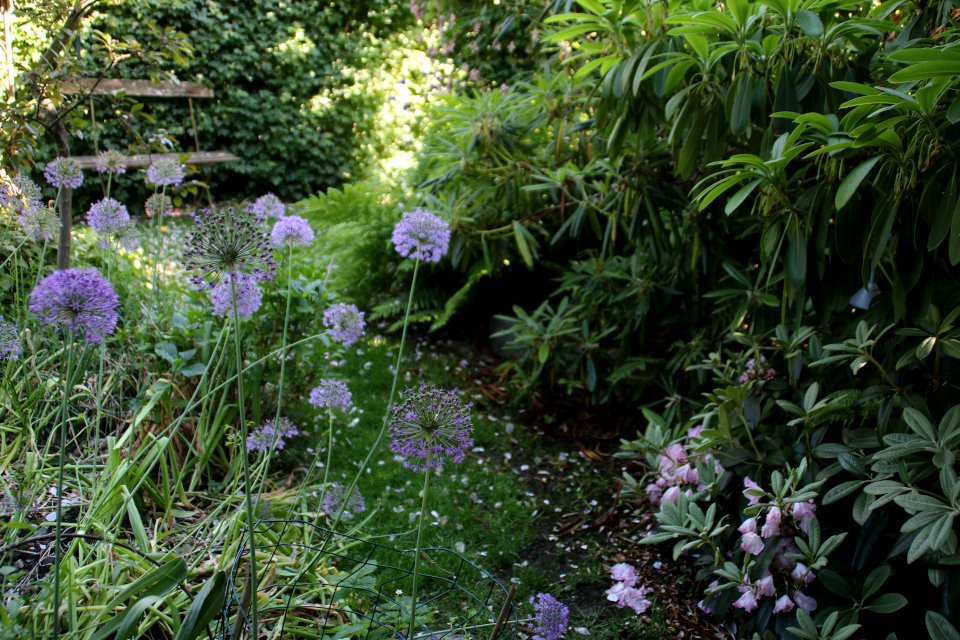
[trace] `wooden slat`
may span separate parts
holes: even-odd
[[[212,98],[214,93],[212,88],[197,82],[159,82],[156,86],[149,80],[107,79],[98,80],[90,78],[78,78],[65,82],[60,90],[67,94],[87,92],[96,83],[93,93],[111,95],[121,90],[125,91],[128,96],[143,97],[180,98],[194,97],[201,98]]]
[[[240,158],[228,152],[216,151],[212,152],[206,152],[190,153],[184,164],[209,164],[238,161]],[[184,154],[174,153],[164,154],[142,154],[127,156],[127,168],[143,168],[162,158],[166,159],[177,160]],[[94,169],[96,165],[96,156],[78,156],[74,158],[82,169]]]

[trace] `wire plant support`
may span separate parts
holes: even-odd
[[[389,640],[408,640],[412,604],[409,592],[413,577],[414,550],[403,550],[326,529],[302,520],[272,519],[256,522],[259,638],[285,638]],[[508,590],[490,574],[450,549],[428,547],[421,552],[420,586],[413,637],[422,640],[505,640],[516,637],[520,624],[519,614],[513,603],[514,588]],[[251,640],[249,611],[252,598],[249,576],[249,551],[244,548],[248,538],[245,533],[240,536],[228,576],[225,600],[215,632],[216,640]]]

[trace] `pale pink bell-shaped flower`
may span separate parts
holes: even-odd
[[[793,610],[794,606],[795,606],[791,599],[786,594],[777,600],[773,612],[774,614],[781,613],[788,613]]]
[[[782,515],[781,511],[778,507],[774,506],[767,512],[766,520],[761,532],[761,537],[766,538],[779,535]]]

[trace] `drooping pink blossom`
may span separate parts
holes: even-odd
[[[810,519],[814,517],[816,512],[816,507],[812,499],[805,503],[798,503],[793,505],[792,514],[799,527],[804,533],[808,533]]]
[[[792,600],[786,594],[776,601],[773,613],[775,614],[782,613],[788,613],[793,610],[794,606],[795,606]]]
[[[761,487],[749,477],[745,477],[744,484],[746,488],[743,492],[743,495],[748,499],[750,507],[760,502],[762,496],[748,493],[751,490],[762,491]]]
[[[773,581],[773,577],[770,575],[767,576],[757,581],[756,585],[757,587],[759,596],[766,596],[768,597],[776,595],[776,588]]]
[[[747,533],[742,536],[741,547],[746,553],[753,555],[758,555],[763,551],[764,547],[763,539],[755,533]]]
[[[774,506],[768,511],[765,522],[760,535],[764,538],[780,535],[780,529],[782,513],[778,507]]]
[[[737,530],[742,534],[753,533],[757,532],[757,518],[750,518],[742,523]]]
[[[753,587],[738,587],[738,590],[743,594],[737,601],[733,603],[733,607],[743,609],[748,612],[752,612],[758,608],[756,593]]]
[[[681,494],[680,488],[676,486],[671,487],[665,491],[662,497],[662,501],[671,501],[677,503]]]
[[[815,599],[806,595],[799,591],[795,591],[793,595],[793,599],[798,607],[809,613],[817,609],[817,603]]]
[[[816,577],[812,570],[808,569],[803,563],[797,562],[791,573],[791,578],[797,581],[801,581],[805,584],[808,584],[814,581]]]

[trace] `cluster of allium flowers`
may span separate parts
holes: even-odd
[[[98,241],[99,246],[104,249],[121,248],[127,252],[133,252],[141,245],[141,233],[132,221],[128,221],[127,223],[117,226],[109,235],[100,237]]]
[[[108,236],[112,234],[120,227],[130,223],[130,216],[125,205],[113,198],[107,197],[93,204],[87,214],[88,223],[93,230],[101,236]]]
[[[247,209],[262,221],[264,221],[268,218],[284,218],[286,207],[273,193],[269,193],[260,197],[255,201],[248,205]]]
[[[641,585],[638,589],[635,567],[624,562],[611,567],[611,574],[616,584],[605,592],[609,601],[613,602],[620,608],[628,606],[638,614],[646,612],[652,604],[644,596],[653,591]]]
[[[437,216],[422,208],[418,208],[412,211],[404,213],[404,217],[394,228],[392,239],[397,251],[403,256],[428,262],[438,262],[447,252],[451,233],[447,223]]]
[[[349,519],[353,519],[353,513],[359,514],[365,511],[365,503],[359,491],[355,486],[352,495],[346,496],[346,487],[339,483],[334,483],[327,490],[322,503],[322,507],[325,513],[329,515],[337,513],[342,507],[343,511],[343,515]]]
[[[167,186],[175,186],[181,184],[184,179],[184,166],[177,160],[166,158],[160,158],[152,163],[147,170],[146,178],[147,182],[158,187]]]
[[[15,322],[4,321],[0,315],[0,358],[8,360],[18,360],[22,352],[22,346],[20,342],[18,326]]]
[[[160,214],[162,208],[162,213],[169,213],[174,206],[170,197],[160,193],[155,193],[146,200],[144,207],[145,211],[149,216],[154,217]]]
[[[95,168],[101,174],[105,173],[119,175],[125,173],[127,168],[127,161],[126,156],[115,150],[107,150],[98,154],[95,161]]]
[[[251,212],[225,207],[214,211],[204,209],[194,215],[196,230],[188,235],[183,263],[187,272],[194,272],[191,281],[201,289],[208,289],[214,286],[228,273],[246,273],[256,281],[273,280],[277,267],[267,234]]]
[[[287,440],[299,434],[295,426],[289,418],[281,417],[277,420],[268,420],[247,436],[246,445],[248,451],[268,451],[272,447],[277,450],[282,450]]]
[[[271,238],[275,246],[281,247],[308,246],[313,242],[315,235],[313,230],[307,220],[299,216],[288,216],[280,219],[274,225],[271,234]]]
[[[42,196],[41,189],[26,176],[18,175],[0,183],[0,206],[8,206],[18,213],[27,208],[39,207]]]
[[[407,389],[401,404],[391,407],[392,418],[390,422],[391,450],[401,458],[404,466],[414,471],[423,471],[429,468],[441,469],[445,458],[449,458],[450,462],[459,463],[464,460],[467,449],[473,444],[472,435],[473,428],[469,410],[472,405],[464,405],[459,398],[456,389],[448,391],[422,383],[418,389]]]
[[[319,408],[333,409],[338,408],[344,411],[348,411],[352,405],[352,395],[347,386],[343,381],[332,379],[322,379],[317,387],[312,390],[309,395],[309,403]]]
[[[559,640],[569,625],[569,609],[550,594],[540,593],[530,598],[529,603],[533,605],[535,613],[535,620],[533,640]]]
[[[18,220],[24,232],[38,240],[51,241],[58,236],[61,225],[61,221],[55,210],[38,202],[34,206],[22,208],[18,213]]]
[[[666,500],[676,502],[682,493],[688,497],[692,495],[694,490],[701,491],[708,489],[707,485],[701,483],[697,466],[698,460],[706,465],[712,465],[716,474],[723,473],[723,467],[710,453],[700,454],[689,452],[686,447],[691,445],[691,441],[699,436],[703,426],[699,425],[688,430],[687,440],[683,443],[677,442],[669,445],[658,457],[657,478],[655,482],[647,485],[645,489],[651,501],[655,506]]]
[[[97,344],[113,331],[118,318],[117,309],[119,300],[113,286],[94,269],[71,268],[56,271],[42,279],[30,294],[29,308],[38,317],[42,324],[58,326],[64,324],[74,331],[83,331],[87,342]]]
[[[738,380],[741,385],[753,380],[760,382],[773,379],[777,374],[775,370],[768,365],[763,355],[756,359],[752,358],[747,361],[745,370]]]
[[[233,302],[235,293],[237,315],[241,318],[248,318],[260,308],[262,301],[262,295],[255,278],[247,274],[239,273],[231,273],[219,281],[210,291],[210,297],[215,315],[227,318],[233,318]]]
[[[329,335],[332,340],[346,346],[352,345],[363,335],[365,326],[364,313],[359,311],[355,304],[339,303],[325,310],[322,323],[328,330]]]
[[[44,170],[44,175],[48,183],[58,188],[67,188],[74,189],[80,186],[83,181],[83,173],[78,163],[72,158],[58,157],[56,159],[47,164]]]

